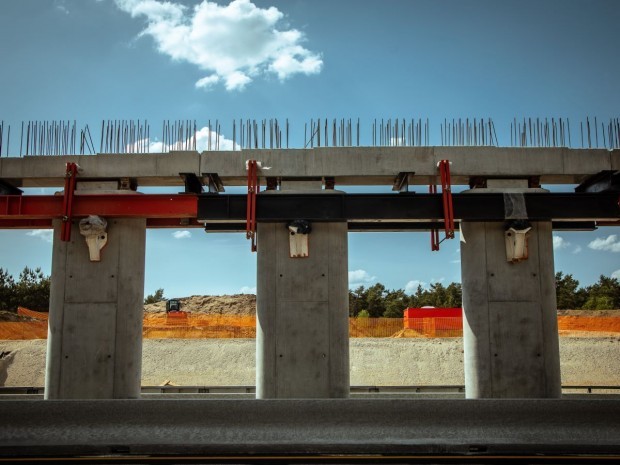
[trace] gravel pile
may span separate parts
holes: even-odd
[[[242,316],[252,316],[256,314],[256,296],[252,294],[237,294],[235,295],[209,296],[194,296],[179,298],[181,302],[181,310],[193,313],[219,315]],[[165,312],[166,306],[166,302],[162,301],[156,303],[145,305],[144,310],[147,313],[154,313]]]

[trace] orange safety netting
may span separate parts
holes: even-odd
[[[24,307],[18,306],[18,310],[17,311],[18,315],[26,316],[32,318],[34,318],[40,320],[48,320],[48,312],[42,312],[34,311]]]
[[[199,314],[195,315],[179,312],[179,315],[146,315],[144,319],[143,338],[254,338],[256,334],[256,322],[254,316],[228,316]]]
[[[145,314],[143,325],[143,338],[256,338],[256,320],[254,316],[231,316],[196,314],[186,314],[182,312],[174,317],[160,314]],[[462,337],[462,318],[349,318],[349,337]],[[558,316],[558,328],[561,335],[620,335],[620,317],[608,316]],[[0,339],[8,340],[23,339],[43,339],[47,337],[47,321],[39,315],[38,319],[33,321],[10,321],[0,322]],[[40,312],[25,313],[21,310],[20,314],[32,317]]]
[[[462,318],[454,317],[440,317],[434,318],[430,317],[428,318],[404,318],[404,328],[394,337],[462,337],[463,333],[462,326]]]
[[[403,328],[403,321],[399,318],[349,318],[349,337],[391,337]]]
[[[576,331],[595,332],[620,333],[620,317],[610,316],[612,317],[604,316],[599,317],[593,316],[558,316],[558,329],[561,331]]]
[[[19,340],[42,339],[47,339],[48,326],[47,321],[37,321],[15,322],[10,321],[8,322],[0,322],[0,340]]]

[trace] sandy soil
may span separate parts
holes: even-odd
[[[464,383],[463,368],[463,350],[461,338],[412,339],[404,338],[359,338],[350,340],[351,385],[452,385]],[[143,342],[142,385],[158,385],[168,380],[178,385],[255,385],[255,339],[150,339]],[[560,338],[562,381],[564,385],[620,385],[620,337],[602,337],[598,338]],[[27,341],[0,341],[0,385],[13,386],[44,386],[46,340],[31,340]]]

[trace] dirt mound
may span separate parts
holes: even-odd
[[[620,317],[620,309],[615,309],[613,310],[558,310],[558,316],[574,316],[597,317]]]
[[[238,294],[234,295],[210,296],[195,296],[180,298],[182,310],[194,314],[224,315],[229,316],[254,316],[256,313],[256,296],[253,294]],[[145,305],[144,310],[147,313],[154,313],[165,312],[166,306],[166,302],[162,301],[156,303]]]

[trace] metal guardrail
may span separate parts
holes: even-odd
[[[464,385],[425,385],[423,386],[351,386],[350,394],[462,394],[466,391]],[[142,386],[141,394],[255,394],[256,390],[255,386],[182,386],[167,385],[163,386]],[[596,394],[602,391],[614,391],[620,394],[620,386],[590,385],[566,385],[562,387],[563,392],[570,391],[574,394]],[[7,395],[44,395],[44,387],[19,386],[15,387],[7,386],[0,386],[0,396]]]
[[[451,463],[483,464],[500,463],[620,463],[620,401],[613,398],[600,399],[594,396],[587,399],[429,399],[401,398],[396,401],[388,399],[281,399],[256,401],[251,399],[178,400],[173,397],[145,401],[127,400],[60,400],[48,402],[31,399],[0,402],[0,443],[0,462],[18,464],[39,462],[56,463],[124,463],[147,464],[210,463]]]

